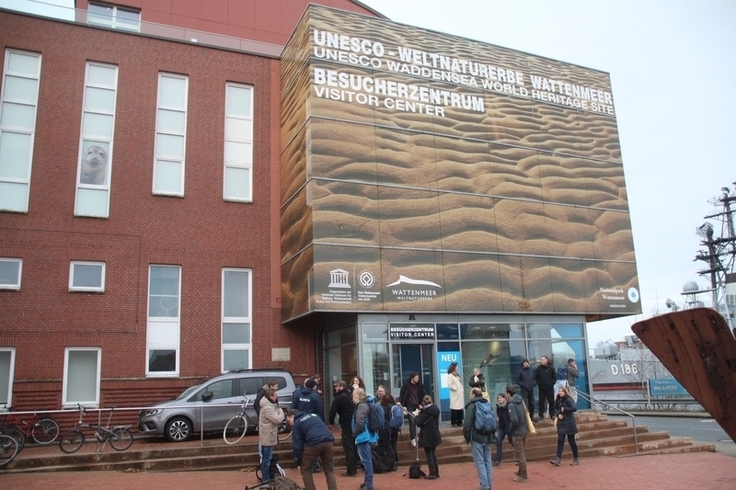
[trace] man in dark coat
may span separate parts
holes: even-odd
[[[528,482],[526,459],[525,456],[525,441],[529,430],[526,421],[526,411],[521,396],[517,394],[515,386],[507,386],[506,391],[506,397],[509,402],[509,410],[510,428],[513,434],[514,446],[519,465],[519,469],[515,474],[514,482]]]
[[[316,383],[312,378],[306,380],[304,387],[299,391],[294,394],[295,396],[290,407],[304,413],[313,413],[318,415],[323,421],[325,420],[324,405],[322,399],[314,390]]]
[[[550,420],[554,417],[554,408],[555,392],[554,387],[557,380],[557,375],[555,370],[546,356],[542,356],[540,360],[541,364],[537,368],[535,374],[535,380],[539,390],[539,418],[544,418],[548,406]],[[534,409],[529,408],[530,411]]]
[[[517,372],[513,381],[521,390],[521,397],[527,404],[527,408],[532,414],[534,410],[534,388],[536,385],[534,373],[530,366],[530,363],[528,359],[522,359],[522,367]]]
[[[330,425],[335,425],[335,416],[339,417],[339,421],[341,432],[341,439],[346,459],[347,471],[340,476],[356,477],[357,469],[357,449],[355,445],[355,439],[352,433],[352,420],[355,406],[352,400],[352,396],[347,387],[347,382],[340,380],[334,383],[336,396],[334,398],[330,409],[328,421]]]
[[[482,395],[482,390],[476,387],[471,390],[471,400],[466,406],[465,418],[463,426],[463,434],[466,441],[471,444],[472,456],[478,475],[480,483],[480,490],[490,490],[492,487],[492,469],[490,445],[493,439],[492,434],[478,433],[475,429],[475,424],[477,404],[489,403]]]
[[[415,411],[420,405],[425,395],[423,384],[419,381],[419,373],[411,371],[409,375],[408,379],[400,389],[399,402],[411,413]],[[416,423],[414,417],[409,417],[409,433],[412,446],[417,446]]]
[[[329,490],[338,490],[334,474],[333,435],[322,419],[314,413],[304,413],[291,409],[287,415],[287,420],[292,429],[292,439],[293,455],[300,468],[306,490],[315,490],[312,467],[319,459],[323,468]]]

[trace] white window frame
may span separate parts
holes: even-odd
[[[102,350],[98,347],[66,347],[64,358],[64,371],[62,397],[62,408],[76,408],[78,403],[87,407],[99,407],[100,399],[101,364]],[[70,372],[70,354],[78,352],[96,352],[96,370],[94,374],[94,379],[89,382],[94,383],[94,396],[90,399],[70,399],[69,394],[70,383],[79,382],[82,377],[79,372]],[[88,377],[90,373],[85,373]]]
[[[155,264],[150,264],[148,278],[147,323],[147,330],[145,364],[146,377],[171,377],[178,376],[180,367],[180,344],[182,276],[182,266]],[[178,270],[178,290],[175,310],[177,315],[167,316],[151,316],[151,306],[152,302],[151,283],[152,272],[153,268],[174,268]],[[175,350],[176,359],[174,371],[150,371],[150,359],[152,352],[161,350]],[[156,295],[156,298],[163,297],[163,295]]]
[[[0,283],[0,290],[20,290],[21,286],[22,274],[22,270],[23,260],[19,258],[4,258],[0,258],[0,262],[13,262],[18,263],[18,271],[17,282],[13,284],[9,283],[6,284]]]
[[[25,187],[25,198],[24,202],[2,204],[4,199],[0,196],[0,211],[5,211],[27,213],[29,206],[31,175],[37,117],[38,99],[42,61],[41,54],[14,49],[5,49],[2,90],[0,94],[0,159],[6,154],[7,149],[2,148],[3,134],[26,135],[29,142],[26,176],[2,176],[3,162],[0,160],[0,194],[11,195],[10,189],[20,189]],[[6,96],[10,77],[36,81],[36,90],[35,95],[28,99],[22,99]],[[12,121],[3,114],[3,109],[12,106],[30,108],[33,112],[33,120],[31,125],[27,126],[14,125]],[[13,71],[10,67],[12,54],[20,56],[28,56],[38,58],[36,74],[30,73]]]
[[[223,268],[222,272],[221,325],[221,371],[225,372],[231,369],[238,368],[252,368],[253,361],[252,348],[252,336],[253,332],[252,319],[252,301],[253,297],[252,288],[252,269],[230,268]],[[227,316],[226,307],[226,299],[228,296],[226,289],[226,275],[229,273],[240,273],[247,274],[247,293],[244,299],[247,303],[247,307],[244,316]],[[232,342],[226,343],[226,329],[234,324],[242,324],[247,325],[246,342]],[[227,351],[243,351],[247,352],[248,360],[248,366],[226,366],[225,359]]]
[[[254,88],[250,85],[226,83],[224,136],[223,200],[248,203],[253,202],[253,134]],[[241,114],[229,113],[230,89],[248,89],[250,114]],[[238,170],[246,171],[248,175],[248,187],[245,191],[246,197],[229,195],[229,187],[234,185],[232,179],[228,179],[228,173]]]
[[[119,7],[115,5],[98,2],[89,2],[88,7],[87,23],[94,25],[98,25],[108,27],[115,29],[121,29],[140,32],[141,14],[140,10],[128,7]],[[119,15],[120,12],[134,13],[138,15],[137,23],[131,25],[129,20],[124,18]],[[93,12],[91,7],[99,7],[110,10],[109,15],[98,12]]]
[[[7,393],[3,394],[0,394],[0,409],[10,407],[12,407],[13,384],[14,380],[15,351],[15,347],[0,347],[0,352],[10,352],[10,359],[8,376],[7,383]],[[3,399],[5,399],[7,403],[3,403]]]
[[[152,191],[153,195],[162,195],[184,197],[185,176],[186,148],[187,137],[186,132],[188,108],[188,77],[183,75],[159,72],[158,86],[156,120]],[[167,105],[162,102],[162,82],[163,78],[179,79],[184,81],[184,94],[183,107]],[[157,189],[158,174],[162,171],[159,167],[159,162],[180,165],[180,179],[178,191],[170,191]],[[166,154],[159,144],[160,138],[168,136],[183,137],[181,155]],[[166,120],[160,117],[164,111],[183,114],[183,130],[178,130],[166,127]]]
[[[75,261],[70,262],[69,287],[69,291],[72,292],[82,291],[87,292],[98,292],[103,293],[105,290],[106,262]],[[76,266],[93,266],[100,267],[101,270],[100,275],[100,286],[75,286],[74,283],[76,268]]]
[[[80,138],[75,199],[75,216],[109,218],[112,166],[118,79],[119,70],[116,65],[93,62],[87,62],[85,68],[85,79],[82,116],[80,126]],[[101,182],[87,180],[86,161],[93,149],[106,153],[102,167],[103,173]],[[93,107],[94,101],[90,94],[94,91],[112,93],[112,108],[107,110]],[[90,69],[100,68],[106,70],[113,70],[113,77],[112,84],[93,83],[90,79]],[[109,130],[107,134],[94,130],[105,126],[85,123],[87,117],[100,117],[110,120]],[[99,204],[103,198],[105,202],[103,207]],[[96,204],[101,207],[91,209]]]

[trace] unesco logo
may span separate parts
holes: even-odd
[[[361,286],[365,288],[369,288],[373,286],[375,282],[375,279],[373,275],[370,271],[362,271],[359,275],[358,280]]]

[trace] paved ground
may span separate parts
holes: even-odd
[[[582,459],[580,466],[570,468],[568,459],[561,467],[555,467],[546,462],[537,462],[528,464],[529,484],[514,483],[512,479],[516,466],[510,462],[494,468],[493,485],[494,489],[523,488],[568,489],[575,490],[629,490],[692,489],[736,490],[736,459],[728,454],[701,452],[700,453],[639,456],[620,458],[609,457]],[[86,489],[129,490],[133,489],[164,490],[242,489],[247,485],[255,485],[255,473],[238,471],[160,473],[77,472],[69,473],[3,475],[0,468],[0,486],[4,489],[45,490],[75,490]],[[439,480],[411,480],[403,476],[404,470],[375,476],[375,488],[379,490],[415,489],[426,490],[472,490],[479,486],[474,466],[470,463],[441,466]],[[337,477],[338,488],[342,490],[357,490],[362,482],[362,472],[357,478]],[[315,479],[318,490],[327,489],[323,474],[316,474]],[[296,470],[287,470],[287,476],[301,484],[302,480]]]

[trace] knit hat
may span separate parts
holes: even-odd
[[[317,384],[313,379],[309,379],[305,382],[305,386],[308,388],[314,388]]]

